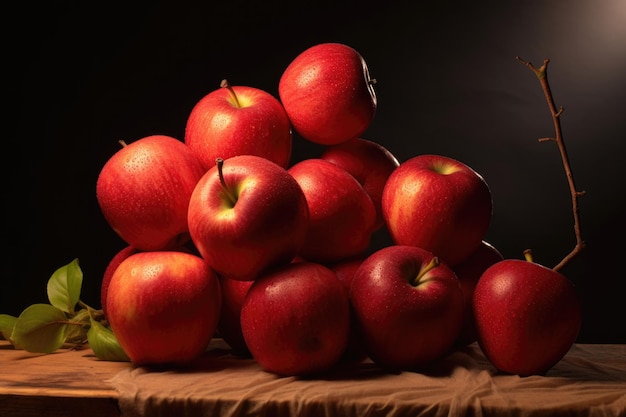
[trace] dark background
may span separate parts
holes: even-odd
[[[588,248],[561,271],[575,283],[584,303],[584,322],[578,342],[595,343],[626,343],[622,288],[624,279],[624,157],[626,134],[626,3],[621,0],[561,0],[459,4],[452,2],[365,3],[361,2],[205,2],[200,6],[174,0],[124,7],[58,1],[42,6],[15,7],[4,16],[15,23],[13,31],[3,36],[5,127],[2,155],[3,240],[0,312],[17,315],[28,305],[46,301],[46,282],[56,269],[78,257],[84,273],[82,300],[98,308],[100,278],[109,259],[125,245],[104,222],[95,198],[95,184],[100,168],[119,147],[117,140],[132,141],[151,134],[167,134],[183,139],[186,116],[199,98],[217,88],[224,77],[234,84],[255,86],[276,95],[280,73],[297,54],[316,43],[335,41],[351,45],[365,57],[377,82],[378,114],[364,138],[381,142],[402,161],[420,153],[439,153],[464,161],[483,175],[493,191],[494,215],[487,239],[509,258],[522,258],[523,249],[532,248],[536,261],[552,268],[575,246],[570,194],[556,143],[538,143],[537,138],[555,135],[552,122],[538,79],[515,59],[516,54],[538,65],[549,57],[548,75],[557,105],[566,108],[561,120],[577,188],[588,193],[580,199],[581,230]],[[295,137],[293,161],[315,155],[318,149]],[[373,243],[386,244],[384,236]]]

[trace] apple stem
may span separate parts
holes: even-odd
[[[225,180],[223,174],[223,166],[224,162],[223,158],[218,157],[217,159],[216,157],[216,162],[220,184],[221,184],[224,191],[231,202],[233,206],[234,206],[237,200],[235,196],[227,185],[226,186]]]
[[[431,259],[431,260],[424,268],[420,269],[420,270],[418,274],[415,278],[412,283],[413,287],[418,285],[421,278],[428,272],[440,265],[440,259],[436,256]]]
[[[127,145],[127,143],[123,140],[118,140],[118,142],[122,147],[126,147]]]
[[[557,108],[555,104],[548,80],[547,73],[547,67],[550,59],[544,59],[543,65],[537,68],[531,63],[523,60],[517,55],[516,60],[520,62],[533,71],[539,80],[551,114],[555,131],[555,138],[540,138],[538,142],[545,142],[552,141],[557,143],[559,149],[569,186],[571,197],[574,221],[574,229],[576,240],[576,245],[558,264],[553,267],[553,270],[558,271],[585,248],[585,243],[582,238],[579,216],[579,208],[578,201],[579,197],[585,195],[585,191],[578,191],[575,185],[573,174],[570,165],[562,133],[560,118],[564,110],[563,107]]]
[[[528,262],[532,262],[534,261],[531,249],[527,249],[523,252],[525,260]]]
[[[238,98],[229,82],[225,79],[223,79],[220,84],[220,87],[225,88],[227,88],[229,92],[237,107],[240,108],[242,107],[238,99]]]

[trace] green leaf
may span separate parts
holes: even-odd
[[[16,320],[11,337],[18,346],[30,352],[45,353],[51,353],[60,348],[65,341],[68,322],[65,313],[56,307],[48,304],[35,304],[26,308]]]
[[[74,309],[79,300],[82,286],[83,274],[78,262],[78,258],[74,260],[66,265],[59,268],[55,271],[49,280],[47,286],[47,293],[50,303],[62,311],[70,314],[74,314]]]
[[[0,314],[0,333],[3,337],[5,339],[9,341],[11,340],[10,337],[13,331],[14,326],[17,319],[17,317],[6,314]]]
[[[91,319],[91,325],[87,335],[89,344],[94,353],[99,359],[109,361],[126,362],[131,361],[120,345],[112,330],[94,319]]]

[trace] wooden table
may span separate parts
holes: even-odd
[[[129,363],[122,363],[99,361],[90,349],[76,350],[62,349],[52,354],[46,355],[35,354],[15,349],[7,341],[0,341],[0,417],[17,416],[83,416],[88,415],[94,417],[120,415],[118,404],[118,394],[113,385],[104,382],[122,370],[129,367]]]
[[[49,355],[41,355],[13,349],[6,341],[0,341],[0,417],[43,416],[174,416],[178,415],[255,416],[387,416],[510,415],[525,416],[626,416],[626,345],[574,345],[566,357],[545,376],[521,377],[496,373],[475,344],[454,353],[426,373],[411,372],[391,373],[383,371],[368,361],[339,367],[337,371],[320,378],[281,378],[263,371],[253,359],[232,356],[226,345],[218,340],[196,367],[185,371],[136,368],[129,363],[99,361],[90,349],[59,351]]]

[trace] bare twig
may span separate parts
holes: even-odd
[[[549,84],[547,74],[547,67],[550,59],[545,59],[542,66],[537,68],[531,63],[522,59],[517,55],[516,60],[520,62],[533,71],[539,80],[551,114],[555,131],[555,138],[540,138],[538,142],[552,141],[556,142],[558,146],[567,178],[571,195],[574,223],[574,228],[576,239],[576,244],[572,251],[565,256],[558,264],[553,267],[553,270],[558,271],[583,250],[586,245],[582,238],[579,216],[579,210],[578,199],[586,193],[576,189],[574,179],[564,141],[560,121],[560,117],[564,111],[563,107],[556,108]]]

